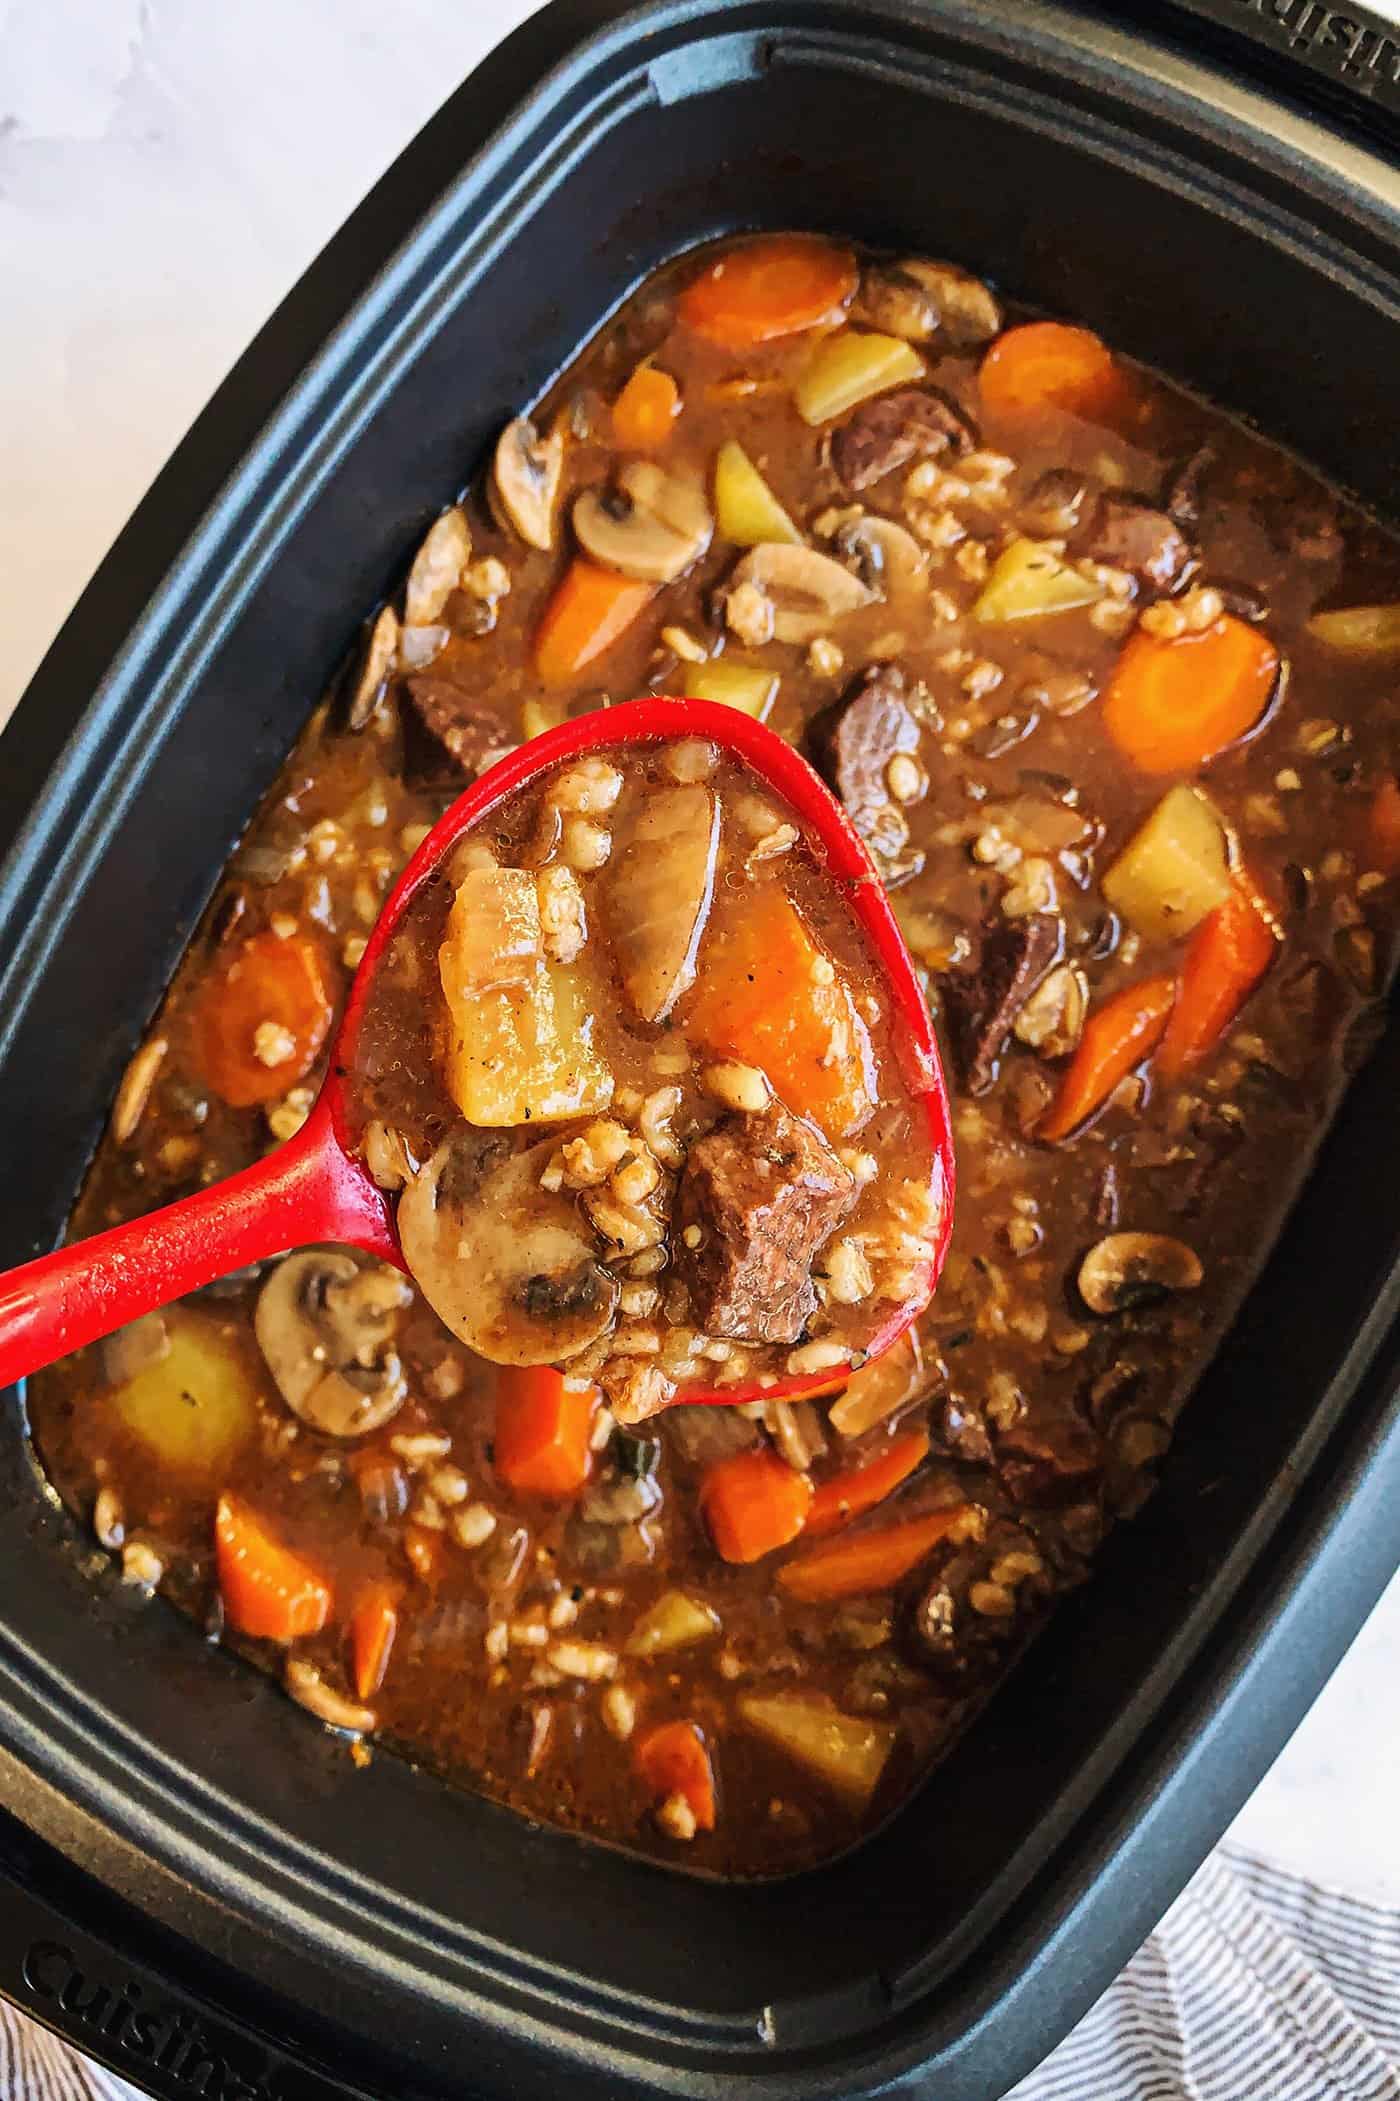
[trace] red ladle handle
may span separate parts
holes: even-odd
[[[261,1161],[197,1194],[13,1269],[0,1280],[0,1388],[221,1276],[290,1248],[327,1241],[353,1244],[401,1265],[385,1204],[346,1158],[335,1139],[329,1105],[321,1101],[299,1134]]]

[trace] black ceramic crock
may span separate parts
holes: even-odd
[[[0,1991],[161,2097],[360,2095],[846,2097],[895,2092],[987,2101],[1045,2052],[1124,1962],[1277,1753],[1399,1560],[1400,1036],[1392,1030],[1360,1076],[1144,1510],[934,1780],[861,1850],[817,1872],[760,1887],[701,1884],[526,1824],[383,1754],[363,1773],[269,1683],[126,1591],[41,1486],[12,1405],[0,1439]],[[5,1128],[0,1263],[15,1263],[57,1238],[116,1082],[226,856],[358,623],[504,420],[533,398],[644,273],[698,239],[737,228],[805,226],[958,258],[1022,298],[1082,320],[1277,436],[1382,512],[1394,504],[1400,328],[1400,186],[1385,145],[1398,47],[1341,62],[1326,20],[1286,79],[1251,85],[1250,26],[1288,58],[1290,0],[1192,0],[1189,10],[1065,11],[1024,0],[667,0],[624,14],[605,0],[555,0],[462,86],[331,245],[222,387],[120,539],[46,660],[0,749],[0,1070]]]

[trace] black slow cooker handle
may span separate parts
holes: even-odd
[[[1127,0],[1120,14],[1200,52],[1203,48],[1235,67],[1250,83],[1302,103],[1337,124],[1363,134],[1370,145],[1400,150],[1400,24],[1350,0],[1334,7],[1329,0]]]

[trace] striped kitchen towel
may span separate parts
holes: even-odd
[[[1400,2101],[1400,1913],[1319,1888],[1228,1846],[1207,1862],[1124,1972],[1058,2048],[1005,2101]],[[139,2101],[138,2089],[99,2068],[0,2002],[0,2101]]]
[[[1400,1913],[1313,1885],[1226,1845],[1206,1863],[1118,1979],[1045,2062],[1015,2088],[1007,2101],[1400,2101]]]

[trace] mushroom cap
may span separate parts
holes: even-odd
[[[936,339],[949,348],[971,348],[990,340],[1001,329],[1001,309],[987,284],[951,262],[913,257],[874,266],[864,274],[857,304],[862,317],[880,329],[919,344]]]
[[[650,461],[633,461],[623,468],[613,489],[585,488],[573,507],[574,532],[585,552],[599,563],[637,580],[663,583],[675,580],[707,550],[713,533],[713,519],[703,489],[697,484],[669,474]]]
[[[290,1254],[276,1265],[261,1289],[254,1312],[255,1336],[276,1385],[291,1411],[311,1427],[333,1437],[358,1437],[382,1426],[399,1410],[407,1390],[399,1357],[390,1346],[400,1313],[413,1297],[409,1283],[385,1264],[364,1265],[340,1250],[309,1249]]]
[[[1126,1232],[1109,1235],[1092,1246],[1079,1268],[1078,1281],[1079,1294],[1091,1312],[1105,1316],[1151,1304],[1172,1293],[1199,1288],[1204,1274],[1200,1259],[1189,1245],[1171,1236],[1138,1232]]]
[[[556,1147],[552,1138],[498,1160],[477,1148],[478,1134],[453,1133],[410,1182],[399,1202],[397,1222],[404,1257],[423,1295],[450,1331],[488,1361],[520,1365],[556,1363],[580,1351],[613,1325],[620,1293],[619,1283],[597,1262],[598,1244],[570,1195],[544,1189],[540,1179]]]
[[[436,623],[472,554],[471,532],[461,508],[453,506],[436,519],[424,539],[413,562],[405,588],[403,625],[407,629],[426,628]]]
[[[345,705],[345,726],[354,733],[362,730],[373,716],[396,664],[399,642],[399,620],[391,606],[382,607],[369,628],[356,664]]]
[[[928,562],[923,548],[903,526],[878,514],[866,513],[841,525],[832,543],[838,554],[854,562],[861,581],[875,594],[889,599],[924,589],[928,581]]]
[[[496,446],[492,471],[492,491],[506,519],[528,546],[548,552],[553,543],[555,512],[563,468],[564,444],[562,431],[556,429],[543,439],[530,419],[521,416],[506,425]]]
[[[807,547],[776,542],[763,542],[744,555],[733,570],[726,589],[731,592],[749,584],[773,606],[773,637],[781,642],[807,643],[828,630],[833,621],[873,602],[877,594],[839,561]]]

